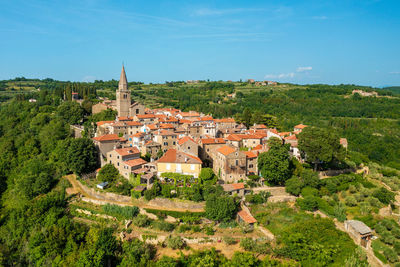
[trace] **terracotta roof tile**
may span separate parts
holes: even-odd
[[[253,216],[244,210],[242,210],[238,212],[238,216],[244,221],[249,224],[256,223],[257,221]]]
[[[222,138],[203,138],[205,139],[201,139],[202,144],[224,144],[226,143],[224,139]]]
[[[124,140],[124,139],[120,137],[116,134],[105,134],[107,135],[103,135],[98,137],[95,137],[92,139],[100,142],[105,141],[116,141],[120,140],[120,141]]]
[[[156,162],[159,163],[178,163],[197,164],[202,164],[202,162],[199,158],[183,152],[179,151],[175,149],[170,149]]]
[[[95,125],[100,126],[108,123],[112,123],[115,121],[99,121],[95,123],[97,124]]]
[[[138,159],[134,159],[122,162],[125,164],[132,167],[135,166],[142,165],[147,163],[147,161],[146,161],[141,158],[136,158]]]
[[[300,124],[293,127],[299,129],[303,129],[309,126],[301,124]]]
[[[187,136],[183,137],[178,140],[178,144],[181,145],[187,142],[187,141],[191,141],[195,143],[196,143],[191,137]]]
[[[256,158],[257,156],[257,155],[250,151],[246,151],[243,153],[245,153],[247,158]]]
[[[140,153],[140,152],[137,147],[126,147],[128,148],[123,148],[115,149],[115,150],[119,155],[124,156],[136,154]]]
[[[216,150],[218,152],[226,156],[236,151],[236,149],[226,145],[225,145],[221,147]]]

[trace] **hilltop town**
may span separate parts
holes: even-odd
[[[119,171],[121,175],[128,179],[133,175],[141,175],[152,181],[153,176],[163,180],[162,173],[176,173],[190,176],[197,179],[200,175],[202,167],[210,168],[218,175],[220,184],[233,184],[242,183],[248,180],[248,176],[259,174],[257,160],[260,153],[268,151],[268,142],[269,138],[275,138],[290,146],[290,155],[302,161],[296,136],[307,126],[302,124],[296,125],[292,132],[279,132],[274,128],[270,128],[262,124],[256,124],[248,128],[243,124],[239,124],[232,118],[214,119],[210,114],[204,114],[194,111],[183,112],[174,108],[166,108],[150,109],[137,102],[132,103],[125,71],[123,67],[121,74],[115,101],[104,101],[92,106],[92,113],[95,114],[108,108],[116,110],[118,114],[114,121],[96,121],[96,132],[93,140],[99,151],[101,166],[112,164]],[[347,140],[343,137],[340,142],[347,148]],[[147,180],[147,186],[152,186]]]

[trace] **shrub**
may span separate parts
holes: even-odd
[[[346,208],[343,203],[339,202],[334,208],[334,217],[338,219],[340,222],[344,222],[346,219]]]
[[[115,180],[119,175],[119,171],[117,170],[113,164],[105,164],[100,170],[97,177],[98,179],[99,180],[105,182],[111,182]]]
[[[139,212],[139,208],[135,206],[120,206],[112,204],[107,204],[103,206],[102,207],[103,211],[108,214],[112,216],[119,217],[117,218],[131,219],[136,216]]]
[[[253,251],[256,246],[256,241],[255,241],[251,238],[242,238],[240,242],[240,248],[241,246],[244,250],[249,251]]]
[[[134,217],[133,222],[136,226],[141,227],[145,227],[149,225],[150,224],[150,220],[149,219],[146,215],[140,214],[135,218]]]
[[[391,233],[387,231],[384,231],[381,235],[381,240],[385,243],[389,245],[393,245],[395,241],[395,237],[391,235]]]
[[[215,231],[213,228],[214,227],[209,226],[205,226],[207,227],[204,227],[204,230],[207,235],[214,235]]]
[[[175,225],[171,223],[166,222],[162,220],[157,220],[152,222],[152,227],[153,227],[158,230],[169,232],[171,232],[175,229]]]
[[[314,196],[309,195],[303,198],[298,198],[296,201],[301,209],[304,210],[310,211],[314,211],[318,209],[318,198],[317,198]]]
[[[373,195],[375,197],[382,203],[387,205],[393,202],[394,201],[395,193],[391,192],[385,188],[381,187],[381,188],[374,190]]]
[[[354,196],[349,196],[345,198],[345,204],[348,206],[353,207],[351,206],[355,206],[357,205],[357,201]]]
[[[185,247],[186,245],[185,241],[179,236],[168,236],[165,241],[167,246],[168,247],[174,249],[181,249]]]
[[[232,245],[237,243],[238,241],[234,238],[229,236],[225,236],[224,235],[223,240],[227,245]]]
[[[303,197],[308,196],[313,196],[317,197],[319,194],[318,190],[314,188],[310,187],[306,187],[301,190],[301,194]]]
[[[300,195],[301,190],[303,186],[303,183],[300,178],[296,177],[295,177],[288,179],[285,184],[285,188],[286,192],[287,192],[293,195],[298,196]]]
[[[301,179],[303,180],[304,186],[315,188],[319,188],[321,181],[319,178],[318,173],[315,172],[309,169],[303,169],[303,170],[300,175]]]
[[[396,253],[393,249],[389,248],[385,248],[383,251],[383,253],[388,260],[389,262],[393,263],[397,261],[398,259],[398,257]]]
[[[191,226],[186,224],[182,224],[177,228],[177,232],[180,233],[182,233],[188,231],[192,230],[191,229]]]

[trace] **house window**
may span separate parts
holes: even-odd
[[[249,168],[253,168],[253,164],[251,164],[250,163]]]
[[[173,144],[174,145],[177,143],[174,141]]]
[[[117,156],[117,159],[119,159],[119,156]]]
[[[119,166],[119,162],[118,161],[117,166]]]
[[[193,164],[191,164],[191,170],[194,171],[195,169],[195,165]]]
[[[236,160],[236,166],[238,166],[238,160]]]
[[[170,170],[171,168],[171,164],[167,164],[166,167],[167,170]]]
[[[123,96],[124,99],[127,99],[127,95],[125,93]]]
[[[190,150],[190,147],[188,147],[188,150]]]
[[[136,114],[139,114],[139,109],[136,109]]]

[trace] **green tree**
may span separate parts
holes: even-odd
[[[233,218],[233,217],[236,213],[237,209],[236,205],[234,201],[231,197],[227,196],[218,196],[214,194],[209,196],[208,196],[206,200],[206,205],[205,209],[207,218],[217,221],[227,221]]]
[[[75,173],[79,175],[86,173],[90,173],[96,169],[98,165],[98,152],[91,139],[83,138],[78,138],[72,140],[65,154],[65,161],[70,170]]]
[[[306,127],[299,135],[298,146],[301,151],[305,154],[307,161],[314,164],[314,170],[317,170],[318,165],[322,163],[331,163],[336,160],[337,161],[343,160],[344,156],[344,150],[339,140],[340,139],[336,132],[329,129],[318,128],[314,127]]]
[[[115,180],[119,175],[119,171],[117,170],[113,164],[105,164],[100,170],[98,174],[98,178],[100,181],[107,182],[111,182]]]
[[[289,153],[285,146],[281,144],[276,142],[272,137],[269,143],[270,147],[269,151],[260,154],[258,158],[258,167],[261,172],[261,175],[270,183],[277,185],[283,185],[287,179],[291,176],[291,170]]]
[[[57,108],[57,115],[63,119],[70,124],[76,124],[80,123],[84,116],[85,110],[76,102],[72,102],[69,101],[65,102]]]
[[[216,177],[216,175],[214,173],[212,168],[202,168],[199,176],[201,183],[205,183],[210,184],[211,182],[211,184],[215,183]]]

